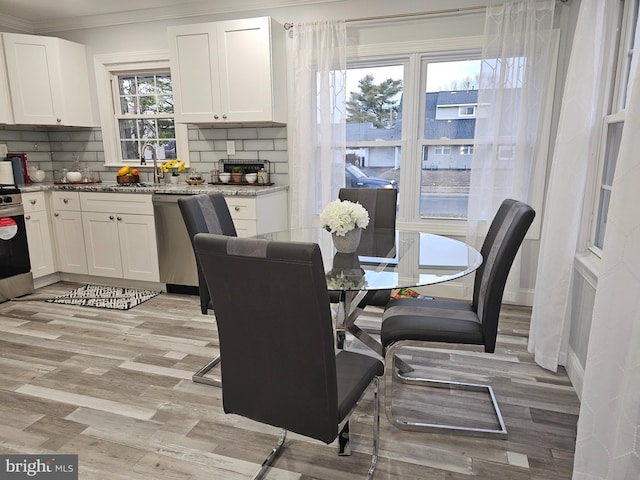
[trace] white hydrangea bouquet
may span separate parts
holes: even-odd
[[[348,201],[342,201],[338,199],[327,204],[320,216],[321,225],[327,231],[338,236],[343,236],[355,228],[366,228],[369,223],[369,215],[367,211],[361,204]]]

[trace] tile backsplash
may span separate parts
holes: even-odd
[[[191,126],[188,131],[190,165],[208,179],[210,170],[217,167],[220,159],[270,160],[272,173],[270,180],[277,184],[289,184],[287,136],[287,126],[261,126],[224,128],[207,126]],[[46,173],[46,181],[53,181],[53,172],[65,168],[69,169],[76,161],[88,167],[104,181],[115,181],[115,167],[105,167],[101,128],[83,128],[63,127],[59,128],[16,126],[0,126],[0,143],[7,144],[9,152],[23,152],[27,154],[30,166],[35,164]],[[227,155],[227,141],[233,141],[236,151],[235,155]],[[151,174],[147,173],[148,178],[142,178],[143,181],[151,181]]]

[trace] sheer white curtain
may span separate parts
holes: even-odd
[[[637,71],[626,115],[613,183],[603,248],[602,263],[595,300],[585,372],[578,427],[573,480],[608,479],[606,480],[640,479],[640,313],[638,295],[640,291],[640,155],[640,76]]]
[[[597,159],[597,145],[593,140],[593,131],[599,129],[598,106],[602,104],[598,97],[604,69],[603,64],[607,17],[607,2],[599,0],[583,0],[580,7],[567,74],[545,205],[546,209],[542,233],[529,339],[529,351],[533,353],[538,364],[552,371],[557,371],[557,365],[566,365],[568,344],[568,332],[574,261],[578,246],[588,165]]]
[[[478,104],[469,201],[467,242],[479,248],[482,244],[490,223],[501,203],[507,197],[531,203],[531,180],[535,171],[540,141],[550,74],[553,63],[552,32],[555,0],[508,0],[488,5],[486,15],[485,32],[478,97]],[[510,277],[516,280],[507,284],[504,295],[505,301],[517,302],[520,279],[519,259],[515,260]]]
[[[319,21],[319,22],[295,24],[293,31],[294,96],[291,114],[289,133],[292,137],[290,155],[291,201],[291,227],[319,226],[319,214],[327,203],[338,198],[338,190],[344,186],[345,178],[346,130],[345,124],[346,118],[346,29],[344,21]]]

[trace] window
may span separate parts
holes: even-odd
[[[173,99],[168,52],[160,51],[99,55],[95,57],[96,80],[106,166],[118,167],[124,164],[151,167],[152,152],[156,153],[158,160],[179,158],[189,165],[187,125],[176,123],[173,116]]]
[[[437,155],[449,155],[451,154],[451,150],[450,146],[435,146],[434,149],[434,154]]]
[[[621,11],[617,31],[619,36],[615,39],[616,43],[614,53],[616,59],[615,66],[609,86],[609,95],[606,96],[609,100],[603,120],[603,125],[600,137],[600,151],[599,168],[597,178],[598,184],[594,189],[593,222],[591,230],[590,248],[595,254],[600,255],[603,244],[607,223],[608,210],[616,164],[625,118],[630,82],[633,78],[633,71],[636,67],[637,57],[634,53],[634,46],[636,42],[636,27],[640,0],[621,0],[620,5]]]
[[[459,107],[458,111],[458,115],[461,117],[474,117],[476,112],[476,107],[475,105],[473,106],[463,106]]]
[[[162,72],[147,72],[139,74],[127,74],[114,76],[114,83],[119,87],[114,92],[114,99],[119,138],[121,159],[125,162],[144,162],[151,159],[154,151],[158,160],[176,159],[175,123],[173,116],[173,101],[170,71]]]

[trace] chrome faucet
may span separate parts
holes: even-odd
[[[141,153],[141,163],[144,162],[144,155],[147,148],[151,148],[152,153],[153,167],[153,184],[159,184],[159,179],[157,163],[157,156],[155,147],[150,143],[145,143],[142,148]]]

